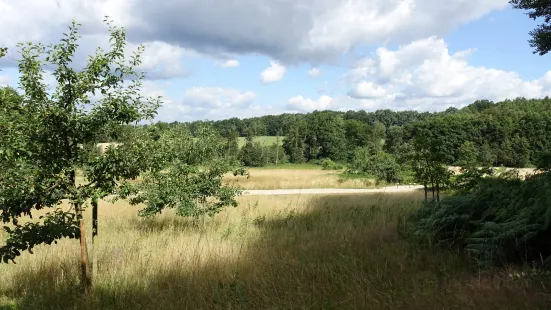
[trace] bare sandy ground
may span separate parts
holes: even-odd
[[[332,188],[308,189],[286,189],[264,190],[243,190],[242,195],[297,195],[302,194],[306,195],[311,194],[346,194],[369,193],[391,193],[410,192],[424,188],[420,185],[402,185],[400,186],[389,186],[380,188],[370,189],[354,189]]]

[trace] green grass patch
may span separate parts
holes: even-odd
[[[299,164],[293,163],[286,163],[284,164],[277,164],[279,165],[271,164],[263,167],[255,168],[256,169],[280,169],[299,170],[322,170],[322,166],[311,163],[303,163]]]
[[[258,136],[254,138],[254,142],[258,142],[263,146],[270,146],[277,142],[277,137],[275,136]],[[238,140],[239,147],[241,147],[245,145],[245,137],[239,137]],[[279,139],[279,145],[283,145],[283,142],[284,136],[280,136]]]

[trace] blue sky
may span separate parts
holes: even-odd
[[[164,105],[159,111],[158,120],[175,121],[255,116],[288,112],[307,112],[317,109],[347,110],[352,109],[443,110],[451,106],[460,107],[479,99],[501,100],[521,96],[530,98],[551,95],[551,76],[548,72],[550,57],[534,55],[528,43],[528,32],[537,25],[521,11],[510,9],[507,0],[456,0],[449,2],[434,0],[306,0],[302,1],[278,0],[238,0],[231,2],[215,0],[166,1],[161,4],[146,0],[102,0],[94,3],[83,0],[22,0],[17,2],[0,0],[0,15],[9,17],[0,21],[0,28],[7,30],[8,35],[0,38],[0,46],[13,47],[17,41],[28,40],[50,42],[74,19],[83,23],[82,55],[93,52],[93,47],[104,44],[107,32],[101,25],[102,16],[106,14],[127,29],[131,48],[141,44],[147,45],[142,69],[150,73],[143,90],[145,95],[163,95]],[[14,60],[1,61],[0,84],[16,86],[18,78]],[[314,67],[318,74],[309,74]]]

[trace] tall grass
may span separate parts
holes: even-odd
[[[548,307],[549,293],[538,284],[511,279],[505,274],[476,274],[462,258],[454,252],[425,250],[399,239],[396,227],[403,217],[417,207],[423,198],[421,193],[402,194],[242,197],[238,208],[228,209],[214,218],[208,219],[198,228],[185,219],[177,218],[170,212],[153,219],[141,219],[136,216],[137,210],[123,203],[111,204],[102,201],[100,208],[99,252],[99,271],[95,280],[93,297],[85,298],[78,294],[78,241],[63,240],[60,244],[37,248],[34,255],[24,254],[15,265],[0,265],[0,307],[19,309],[470,309],[544,309]]]
[[[243,189],[292,189],[315,188],[369,188],[374,187],[376,183],[374,179],[362,178],[347,178],[346,175],[332,171],[297,169],[272,169],[268,170],[260,169],[249,169],[250,177],[243,176],[235,177],[232,175],[228,175],[226,180]]]

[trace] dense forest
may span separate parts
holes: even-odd
[[[266,161],[271,162],[275,160],[299,163],[314,160],[330,159],[339,162],[351,162],[358,148],[378,146],[380,142],[384,152],[399,157],[412,148],[412,140],[422,131],[428,136],[438,140],[439,146],[437,151],[446,165],[461,165],[466,149],[473,148],[478,164],[486,166],[527,167],[537,166],[540,153],[551,149],[551,100],[547,97],[543,99],[530,99],[519,98],[495,103],[487,100],[479,100],[461,109],[450,108],[445,111],[432,113],[427,112],[379,110],[374,112],[358,111],[339,112],[335,111],[316,111],[305,114],[292,114],[270,115],[255,118],[243,119],[234,118],[217,121],[197,121],[189,123],[167,123],[159,122],[155,125],[160,131],[175,127],[187,129],[194,137],[204,125],[211,125],[226,139],[251,136],[281,136],[284,151],[272,145],[271,150],[285,152],[285,158],[278,158]],[[98,139],[102,141],[117,140],[117,134],[107,134]],[[263,154],[272,154],[269,150],[257,150]],[[261,165],[253,162],[252,166]],[[251,139],[249,147],[254,144]]]

